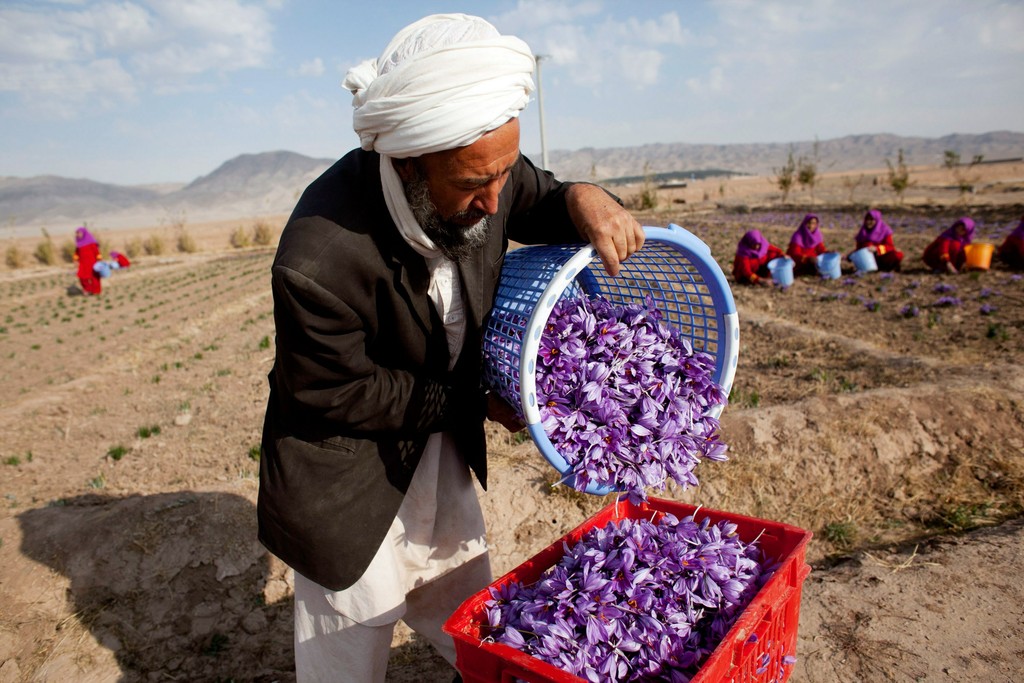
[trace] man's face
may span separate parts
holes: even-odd
[[[486,240],[488,227],[486,219],[497,212],[499,196],[519,155],[519,119],[513,119],[502,126],[488,133],[469,146],[425,155],[419,158],[396,161],[395,167],[404,184],[410,207],[424,231],[451,260],[462,260]]]

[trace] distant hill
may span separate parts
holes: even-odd
[[[17,234],[28,234],[46,226],[53,234],[68,232],[84,221],[98,227],[113,228],[156,225],[181,219],[191,222],[289,213],[304,188],[336,160],[311,158],[287,150],[235,156],[210,173],[181,186],[128,187],[52,176],[28,178],[0,178],[0,225]],[[771,175],[786,162],[787,156],[813,158],[816,152],[818,172],[885,168],[886,159],[894,161],[902,148],[907,165],[941,165],[946,150],[956,151],[964,161],[981,154],[986,160],[1024,157],[1024,133],[1001,131],[975,135],[954,134],[938,138],[904,137],[886,134],[854,135],[830,140],[726,145],[667,143],[630,147],[588,148],[572,151],[557,150],[549,153],[549,163],[554,173],[565,180],[593,180],[608,183],[652,175],[668,180],[724,173]],[[529,154],[537,163],[540,154]]]
[[[184,186],[129,187],[49,176],[29,178],[0,178],[0,225],[10,226],[16,234],[29,234],[41,227],[47,227],[55,234],[70,231],[85,221],[97,227],[121,227],[154,225],[182,220],[191,222],[286,213],[294,206],[303,189],[333,163],[335,159],[315,159],[285,150],[265,153],[241,155],[226,162],[211,173],[196,179]]]
[[[706,169],[729,169],[738,173],[756,175],[771,175],[785,164],[790,150],[795,156],[813,159],[815,152],[815,140],[789,143],[759,143],[726,145],[671,143],[652,144],[637,147],[587,148],[574,151],[549,151],[549,165],[556,174],[567,179],[602,181],[651,173],[688,172]],[[956,151],[966,161],[979,154],[989,159],[1024,156],[1024,133],[1000,131],[974,135],[954,134],[938,138],[904,137],[888,134],[854,135],[817,142],[818,172],[843,171],[886,167],[885,159],[895,162],[899,150],[903,148],[906,164],[911,165],[941,165],[946,150]]]
[[[107,184],[81,179],[72,179],[55,176],[38,176],[30,178],[0,178],[0,219],[5,224],[41,223],[82,220],[82,216],[102,215],[156,200],[162,195],[157,190]]]

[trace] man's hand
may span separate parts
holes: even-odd
[[[487,392],[487,418],[492,421],[497,422],[503,426],[510,432],[514,433],[520,431],[525,428],[525,424],[519,419],[514,409],[494,391]]]
[[[644,233],[638,221],[598,186],[582,183],[571,185],[566,194],[567,206],[571,218],[582,238],[591,243],[595,248],[607,273],[613,276],[618,274],[621,263],[641,248],[644,242]]]

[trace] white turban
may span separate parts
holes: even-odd
[[[342,85],[353,93],[353,125],[360,138],[361,147],[394,158],[406,158],[466,146],[515,117],[525,107],[534,88],[532,76],[535,64],[532,52],[525,42],[513,36],[501,36],[495,27],[481,18],[462,14],[439,14],[426,17],[402,29],[392,40],[378,59],[366,61],[350,70]]]

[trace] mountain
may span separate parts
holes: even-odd
[[[155,225],[183,220],[189,223],[289,213],[305,187],[333,163],[334,159],[312,158],[285,150],[236,156],[208,174],[183,186],[129,187],[51,176],[28,178],[0,178],[0,223],[15,233],[30,234],[43,226],[56,233],[68,232],[85,221],[98,227],[116,228]],[[815,160],[819,173],[884,168],[886,160],[894,161],[902,148],[907,166],[942,164],[946,150],[956,151],[965,162],[980,154],[987,160],[1024,157],[1024,133],[1000,131],[974,135],[955,134],[937,138],[907,137],[885,134],[854,135],[821,141],[716,145],[710,144],[664,143],[630,147],[587,148],[573,151],[557,150],[549,154],[549,166],[556,175],[567,180],[595,180],[613,185],[616,179],[659,173],[689,174],[712,168],[740,174],[771,175],[785,164],[789,154]],[[529,154],[538,163],[540,154]]]
[[[802,157],[813,160],[816,153],[819,172],[885,168],[886,158],[895,163],[899,150],[903,150],[906,163],[911,166],[942,164],[946,150],[956,151],[965,162],[980,154],[988,160],[1024,156],[1024,134],[1004,131],[974,135],[954,134],[938,138],[904,137],[888,134],[854,135],[822,141],[804,141],[789,143],[760,143],[727,145],[667,143],[628,147],[549,152],[549,164],[556,175],[568,179],[607,181],[611,179],[653,173],[662,173],[716,168],[754,175],[770,175],[785,164],[791,150],[796,160]]]
[[[333,163],[335,159],[317,159],[286,151],[275,151],[257,154],[244,154],[227,161],[211,173],[184,185],[140,186],[130,187],[49,176],[29,178],[0,178],[0,223],[9,226],[15,234],[30,234],[40,227],[49,227],[54,234],[69,232],[86,220],[93,226],[114,228],[215,220],[285,213],[289,212],[306,186]]]
[[[151,189],[119,186],[82,179],[72,179],[55,176],[38,176],[30,178],[0,178],[0,219],[6,224],[17,225],[25,223],[59,223],[63,221],[80,222],[82,216],[103,215],[156,200],[161,196],[161,192]]]
[[[226,203],[247,202],[255,198],[261,198],[268,207],[278,206],[282,200],[287,200],[289,210],[306,186],[333,163],[334,159],[313,159],[293,152],[277,151],[258,154],[244,154],[227,161],[210,174],[199,178],[166,198],[175,201],[179,200],[199,206],[218,206]]]

